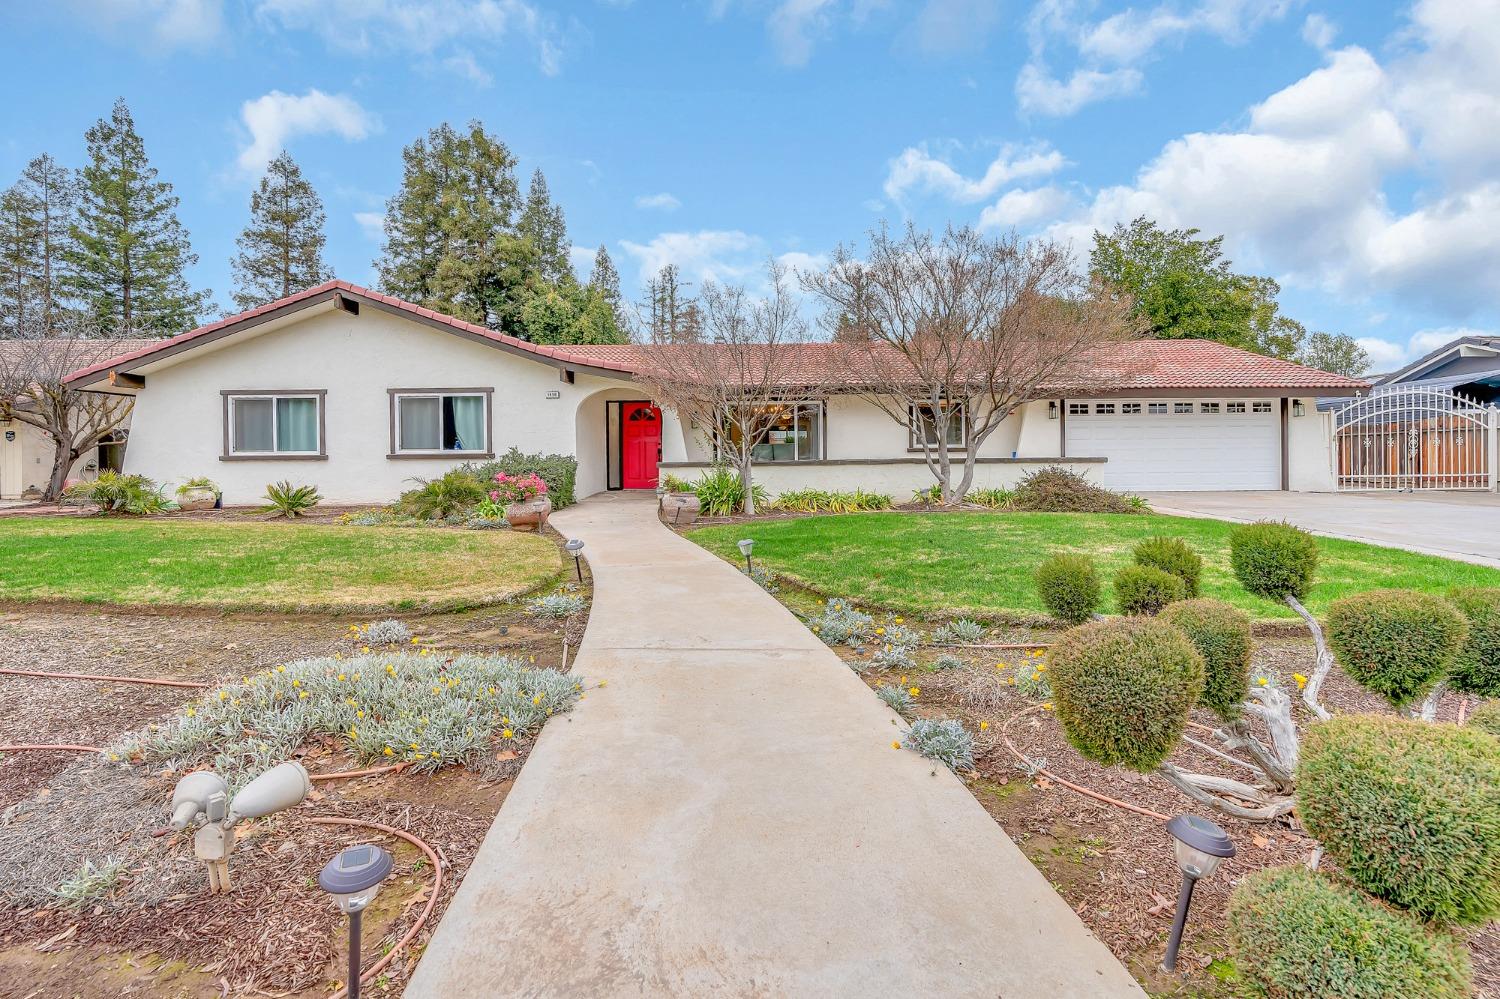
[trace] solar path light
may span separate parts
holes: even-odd
[[[1166,829],[1173,836],[1176,860],[1183,877],[1175,918],[1162,966],[1165,971],[1174,971],[1193,891],[1199,879],[1211,876],[1224,860],[1235,856],[1236,849],[1226,832],[1214,822],[1198,816],[1183,814],[1169,820]]]
[[[349,932],[348,999],[358,999],[360,991],[361,948],[360,943],[362,911],[375,899],[381,884],[390,874],[394,866],[394,860],[388,852],[376,845],[364,844],[349,847],[341,851],[323,868],[318,877],[319,886],[332,896],[339,910],[349,916]]]
[[[747,573],[753,573],[752,553],[755,543],[754,539],[746,539],[738,541],[738,546],[739,550],[745,558],[747,567]]]
[[[578,582],[582,584],[581,564],[580,557],[585,543],[579,539],[569,539],[564,546],[565,550],[572,555],[575,561],[575,569],[577,573]]]

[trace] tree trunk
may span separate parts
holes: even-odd
[[[1316,619],[1294,595],[1288,594],[1285,598],[1285,602],[1304,619],[1313,637],[1317,649],[1316,666],[1303,691],[1303,699],[1308,708],[1321,720],[1327,720],[1333,716],[1321,704],[1318,699],[1320,688],[1334,664],[1334,659],[1326,644],[1322,629]]]
[[[58,444],[55,449],[53,465],[48,484],[42,498],[43,502],[54,503],[58,501],[64,488],[68,471],[77,457],[66,445]]]
[[[743,503],[742,510],[748,517],[756,514],[756,510],[753,492],[752,469],[752,459],[748,448],[742,448],[741,454],[740,477],[743,493]]]

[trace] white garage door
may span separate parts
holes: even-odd
[[[1280,446],[1279,401],[1218,399],[1120,400],[1067,401],[1067,455],[1079,457],[1105,457],[1108,461],[1090,471],[1089,477],[1111,488],[1138,491],[1266,490],[1280,488]]]

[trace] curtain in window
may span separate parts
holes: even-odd
[[[238,453],[269,452],[274,451],[272,399],[246,399],[234,398],[232,402],[232,450]]]
[[[452,396],[451,400],[453,428],[455,435],[455,449],[481,451],[485,449],[485,422],[484,417],[485,401],[483,396]]]
[[[399,400],[398,410],[399,428],[399,446],[401,450],[438,450],[441,446],[441,407],[439,398],[429,397],[404,397]]]
[[[276,400],[276,452],[315,452],[319,451],[318,438],[318,401],[312,398],[280,398]]]

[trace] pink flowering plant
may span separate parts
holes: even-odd
[[[488,493],[491,502],[504,506],[529,501],[545,496],[547,492],[547,485],[535,472],[517,476],[501,472],[494,476],[495,487]]]

